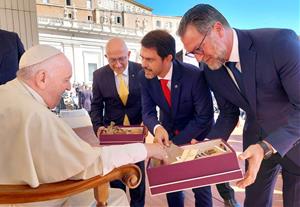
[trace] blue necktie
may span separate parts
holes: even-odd
[[[241,94],[244,94],[244,86],[242,77],[242,73],[236,68],[236,62],[226,62],[225,64],[231,71],[237,83],[240,90]]]

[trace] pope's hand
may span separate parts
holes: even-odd
[[[163,128],[165,127],[159,126],[158,126],[155,131],[154,142],[156,142],[162,145],[169,146],[170,146],[169,139],[169,137],[168,132]]]
[[[168,156],[164,146],[163,146],[159,144],[145,144],[145,145],[147,152],[147,158],[155,158],[161,160],[165,163],[168,163]]]
[[[190,143],[191,144],[195,144],[199,143],[199,141],[193,138]]]
[[[236,183],[238,187],[243,188],[244,188],[254,183],[262,161],[264,156],[264,152],[261,146],[257,144],[253,144],[255,145],[250,145],[239,157],[240,160],[248,160],[248,168],[245,174],[244,178]]]
[[[97,131],[97,137],[99,138],[101,131],[105,130],[105,127],[104,126],[100,126]]]

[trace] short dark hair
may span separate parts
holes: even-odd
[[[174,60],[176,51],[175,46],[175,40],[167,31],[161,30],[153,30],[146,34],[141,41],[141,43],[142,47],[149,48],[155,48],[159,56],[163,59],[167,57],[167,56],[171,54]]]
[[[199,33],[203,34],[208,31],[210,27],[214,25],[214,23],[218,21],[221,22],[224,27],[230,27],[230,26],[225,17],[216,9],[210,5],[206,4],[198,4],[192,8],[187,11],[182,18],[179,25],[177,32],[177,34],[181,37],[185,34],[187,26],[189,25],[193,25],[197,29]]]

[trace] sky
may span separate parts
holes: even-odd
[[[300,0],[201,0],[203,1],[197,0],[135,0],[138,2],[153,9],[152,13],[157,15],[172,16],[181,16],[189,9],[195,5],[201,3],[209,4],[218,9],[226,18],[232,27],[242,29],[248,29],[272,27],[273,28],[286,28],[294,30],[300,36]]]

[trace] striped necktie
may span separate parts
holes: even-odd
[[[244,87],[242,74],[236,67],[236,62],[226,62],[225,65],[229,68],[233,75],[237,83],[239,89],[242,95],[243,93],[244,95]]]

